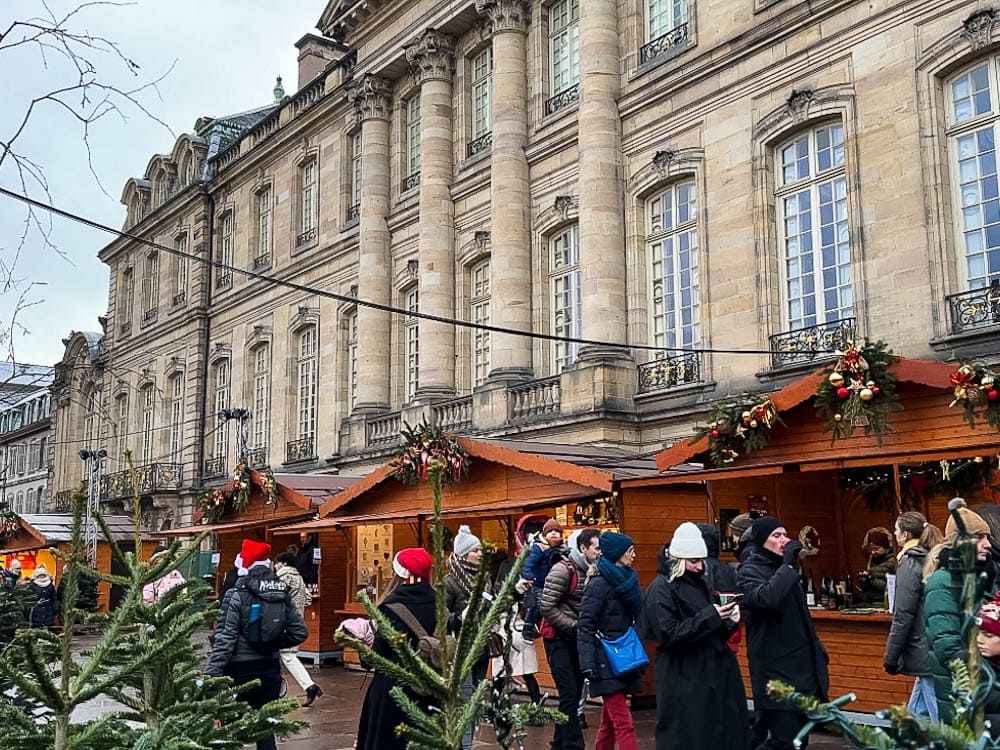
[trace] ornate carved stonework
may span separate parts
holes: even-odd
[[[511,31],[526,33],[529,25],[531,16],[530,5],[526,0],[476,0],[476,10],[485,17],[484,27],[488,35]]]
[[[571,209],[578,207],[578,197],[565,195],[560,195],[555,198],[554,204],[554,208],[563,220],[568,218]]]
[[[809,108],[813,101],[814,97],[813,91],[809,89],[793,90],[787,101],[785,106],[788,113],[794,123],[800,124],[807,119]]]
[[[418,276],[419,272],[419,260],[412,259],[407,261],[407,273],[410,278],[415,280]]]
[[[676,149],[668,148],[668,149],[657,151],[652,158],[652,166],[661,177],[666,175],[669,171],[671,166],[677,158],[678,153]]]
[[[997,18],[997,12],[990,7],[973,13],[964,21],[961,36],[969,42],[974,52],[978,51],[988,46],[992,41],[993,31]]]
[[[474,237],[474,241],[478,251],[483,252],[490,241],[490,231],[486,230],[480,230],[475,232]]]
[[[430,80],[438,79],[451,81],[454,73],[454,42],[452,38],[432,28],[427,28],[417,41],[404,47],[406,58],[417,79],[421,83]]]
[[[391,111],[391,99],[389,93],[389,86],[385,79],[373,74],[366,74],[353,80],[348,89],[348,100],[353,106],[358,120],[362,122],[366,120],[389,120]]]

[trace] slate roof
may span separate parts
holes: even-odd
[[[51,514],[23,514],[19,517],[27,524],[44,536],[48,542],[53,543],[70,541],[72,534],[73,515],[66,513],[53,513]],[[127,516],[110,515],[102,517],[111,531],[112,539],[118,542],[134,540],[134,528],[132,518]]]
[[[276,482],[308,498],[313,506],[317,507],[334,495],[342,491],[361,478],[360,476],[317,474],[280,473],[274,475]]]

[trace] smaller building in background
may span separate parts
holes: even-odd
[[[48,492],[51,399],[50,390],[53,380],[53,368],[42,366],[0,363],[0,480],[0,497],[10,509],[20,514],[42,512]]]

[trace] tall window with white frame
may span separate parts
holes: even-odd
[[[490,259],[485,259],[473,265],[470,271],[470,297],[469,320],[480,325],[489,325],[491,320],[490,313],[491,298],[490,279]],[[491,350],[490,331],[475,327],[472,331],[471,358],[472,362],[471,381],[474,388],[485,384],[491,368]]]
[[[316,239],[318,219],[318,167],[316,159],[311,159],[302,166],[300,171],[301,189],[300,201],[301,205],[300,230],[297,240],[297,246]]]
[[[229,359],[222,359],[214,367],[214,414],[217,421],[214,435],[213,456],[217,464],[216,471],[225,471],[228,447],[228,428],[229,422],[219,417],[220,412],[230,407],[230,387],[231,365]]]
[[[232,269],[234,258],[235,224],[234,212],[229,210],[222,217],[219,244],[219,261],[222,266],[216,270],[216,288],[226,288],[232,285]]]
[[[356,310],[346,316],[347,346],[347,383],[348,387],[347,402],[349,408],[352,412],[357,404],[358,349],[358,315]]]
[[[347,219],[352,220],[359,218],[361,195],[362,163],[362,132],[359,130],[349,137],[352,156],[350,178],[350,201]]]
[[[403,331],[405,362],[405,390],[404,395],[407,402],[414,400],[419,384],[419,368],[420,356],[419,319],[411,315],[406,315],[403,321]],[[419,288],[415,285],[403,292],[404,308],[411,313],[419,313]]]
[[[158,251],[152,251],[146,256],[143,280],[143,297],[142,301],[143,315],[143,322],[147,322],[155,319],[158,311],[159,295],[159,255]]]
[[[269,267],[271,260],[272,232],[272,189],[268,185],[257,194],[257,241],[256,256],[254,260],[254,269]]]
[[[998,184],[996,143],[1000,109],[998,89],[998,60],[992,57],[964,70],[949,81],[948,134],[953,176],[958,199],[956,225],[959,229],[959,275],[963,291],[987,288],[1000,280],[1000,188]],[[968,320],[963,318],[952,322],[977,324],[994,322],[991,314],[984,320],[981,316]]]
[[[135,280],[135,275],[133,267],[129,266],[122,271],[121,278],[121,289],[119,299],[119,329],[123,334],[130,332],[133,323]]]
[[[152,463],[154,456],[155,401],[155,386],[149,385],[142,389],[141,394],[142,422],[141,443],[141,456],[143,465]]]
[[[129,409],[129,397],[126,392],[117,396],[115,418],[116,416],[117,448],[117,458],[119,467],[123,469],[127,468],[127,464],[125,456],[126,451],[129,445],[128,439]]]
[[[175,243],[175,248],[177,252],[174,259],[175,265],[175,291],[173,299],[174,306],[182,304],[186,301],[186,293],[188,285],[188,236],[186,232],[177,236]]]
[[[477,147],[477,141],[491,134],[492,122],[492,106],[493,64],[492,47],[487,47],[472,58],[472,141],[470,146]],[[480,148],[470,148],[470,155],[486,149]]]
[[[170,430],[169,434],[170,452],[170,460],[175,463],[180,463],[183,449],[183,421],[184,381],[182,373],[177,373],[170,380]]]
[[[300,330],[297,335],[296,391],[298,452],[293,456],[301,459],[314,456],[316,448],[315,444],[316,428],[318,362],[317,326],[311,325]]]
[[[264,451],[268,448],[271,404],[271,349],[269,344],[263,343],[253,350],[252,411],[252,418],[251,436],[253,448]]]
[[[420,95],[416,94],[404,102],[405,128],[405,162],[406,181],[403,189],[415,187],[419,182],[419,175],[421,168],[421,122]]]
[[[700,340],[700,316],[696,187],[693,178],[673,185],[647,200],[646,242],[651,288],[651,340],[654,346],[662,347],[663,351],[657,352],[657,359],[676,354],[667,350],[696,347]]]
[[[647,0],[648,6],[648,40],[655,40],[678,28],[687,22],[687,0]]]
[[[88,390],[84,407],[85,411],[83,417],[83,432],[82,436],[84,443],[83,447],[88,450],[95,450],[97,438],[97,412],[98,404],[96,387],[92,386]],[[82,462],[82,479],[88,479],[87,467],[86,462]]]
[[[579,6],[581,0],[557,0],[549,8],[549,48],[551,87],[553,98],[571,89],[579,83],[580,77]],[[552,107],[551,111],[559,107]]]
[[[791,330],[844,321],[854,316],[854,305],[845,166],[844,129],[840,122],[820,125],[798,135],[778,148],[776,155],[777,186],[775,196],[782,253],[782,272],[786,325]]]
[[[579,226],[574,224],[561,230],[550,238],[549,277],[551,308],[551,331],[554,336],[578,338],[582,335],[582,324],[581,274],[579,246]],[[560,373],[563,368],[574,361],[579,348],[578,342],[558,342],[553,343],[553,358],[554,374]]]

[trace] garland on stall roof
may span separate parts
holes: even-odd
[[[240,512],[245,511],[249,503],[250,489],[251,479],[249,467],[245,457],[241,457],[238,462],[231,480],[232,490],[232,506],[235,511]]]
[[[867,340],[862,347],[852,343],[844,352],[838,352],[838,361],[824,372],[826,376],[819,384],[814,403],[817,410],[825,420],[824,431],[832,433],[831,444],[838,440],[852,437],[858,427],[863,428],[864,435],[874,437],[881,447],[884,435],[893,430],[889,420],[890,414],[902,408],[895,390],[895,381],[888,368],[898,359],[882,340],[873,343]]]
[[[8,539],[14,537],[18,532],[20,528],[19,515],[11,510],[5,501],[0,501],[0,539]]]
[[[263,477],[263,491],[265,495],[266,501],[273,509],[277,509],[279,502],[279,493],[277,483],[272,471],[268,468],[262,468],[257,470],[259,474]]]
[[[226,492],[221,487],[216,489],[204,492],[200,495],[199,500],[198,507],[202,514],[202,524],[213,524],[219,521],[224,513],[228,497]]]
[[[774,424],[781,421],[773,404],[767,397],[759,394],[747,393],[717,401],[712,404],[710,421],[705,425],[696,428],[692,444],[707,437],[709,453],[712,463],[718,467],[733,463],[738,457],[766,447]]]
[[[975,428],[977,422],[984,422],[1000,432],[1000,392],[997,387],[997,382],[1000,378],[995,371],[980,364],[964,364],[950,375],[950,381],[954,389],[954,397],[950,405],[962,404],[965,419],[971,428]]]
[[[438,461],[443,463],[440,479],[442,485],[447,485],[459,480],[467,473],[469,466],[468,454],[458,441],[457,437],[436,425],[423,420],[415,428],[406,423],[401,431],[403,443],[400,451],[390,463],[394,470],[394,474],[402,483],[411,485],[428,480],[432,462]]]

